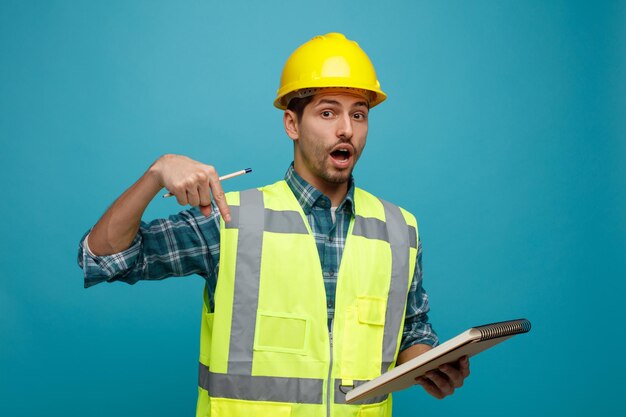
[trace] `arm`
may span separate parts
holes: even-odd
[[[181,156],[168,155],[159,159],[139,180],[114,203],[87,236],[81,239],[78,255],[78,264],[83,270],[85,288],[104,282],[121,281],[130,284],[143,280],[158,280],[173,276],[200,275],[207,279],[209,292],[215,288],[219,262],[220,214],[217,210],[211,211],[210,205],[183,211],[164,219],[157,219],[149,223],[140,222],[140,217],[148,203],[160,189],[161,183],[158,176],[173,170],[176,174],[201,171],[209,170],[209,175],[214,169]],[[184,188],[178,190],[164,181],[165,186],[177,195],[180,204],[200,202],[199,192],[195,196]],[[224,196],[213,188],[217,200],[225,200]]]
[[[432,349],[432,346],[425,344],[415,344],[404,350],[399,353],[397,361],[397,365],[400,365]]]
[[[211,192],[222,215],[226,222],[230,220],[229,210],[225,198],[217,173],[213,167],[195,161],[183,156],[175,155],[165,155],[157,160],[138,181],[122,194],[104,214],[96,224],[90,233],[88,239],[89,248],[93,254],[98,256],[115,254],[129,248],[136,236],[139,229],[143,213],[150,202],[162,188],[166,188],[176,197],[179,204],[186,205],[199,206],[203,214],[208,215],[211,211]]]
[[[438,343],[438,338],[428,321],[428,315],[429,310],[428,297],[422,286],[422,247],[420,239],[418,247],[416,266],[407,301],[407,308],[401,350],[397,359],[397,365],[402,364],[428,351]],[[436,398],[441,399],[453,393],[455,389],[463,385],[464,380],[469,374],[469,361],[467,357],[463,357],[459,361],[440,366],[438,370],[428,372],[425,376],[416,379],[416,383],[422,386],[425,391]]]
[[[413,276],[407,297],[406,311],[400,351],[397,362],[399,364],[405,362],[410,359],[438,344],[438,338],[436,333],[429,322],[428,314],[430,310],[428,296],[422,285],[423,272],[422,265],[422,245],[421,240],[418,240],[418,244],[414,275]]]

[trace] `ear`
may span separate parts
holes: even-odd
[[[285,131],[289,137],[293,140],[297,140],[299,137],[299,133],[297,115],[291,110],[285,110],[283,120]]]

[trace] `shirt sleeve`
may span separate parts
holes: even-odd
[[[216,282],[219,259],[220,232],[219,227],[219,213],[216,209],[207,218],[196,207],[168,217],[167,219],[157,219],[148,223],[141,222],[140,228],[130,247],[118,253],[104,256],[96,256],[86,249],[85,242],[89,232],[81,239],[78,252],[78,264],[83,270],[85,288],[104,282],[122,281],[131,285],[141,280],[159,280],[173,276],[201,275],[214,283]]]
[[[428,296],[422,285],[422,245],[419,239],[416,265],[414,274],[408,295],[407,301],[406,314],[400,350],[400,352],[415,344],[426,344],[432,346],[438,345],[438,337],[428,320],[429,305],[428,302]]]

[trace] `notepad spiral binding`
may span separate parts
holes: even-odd
[[[480,331],[481,335],[481,340],[487,340],[512,335],[529,332],[531,328],[531,324],[529,320],[525,319],[517,319],[508,321],[493,323],[481,326],[475,327],[475,329]]]

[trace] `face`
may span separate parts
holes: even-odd
[[[305,107],[301,120],[295,121],[296,115],[291,112],[287,111],[285,117],[285,126],[288,134],[294,141],[294,163],[296,171],[306,180],[317,188],[323,191],[329,187],[334,187],[346,185],[359,158],[365,146],[368,128],[368,103],[362,96],[348,92],[338,91],[330,91],[316,94],[311,102]],[[290,121],[290,117],[295,120]]]

